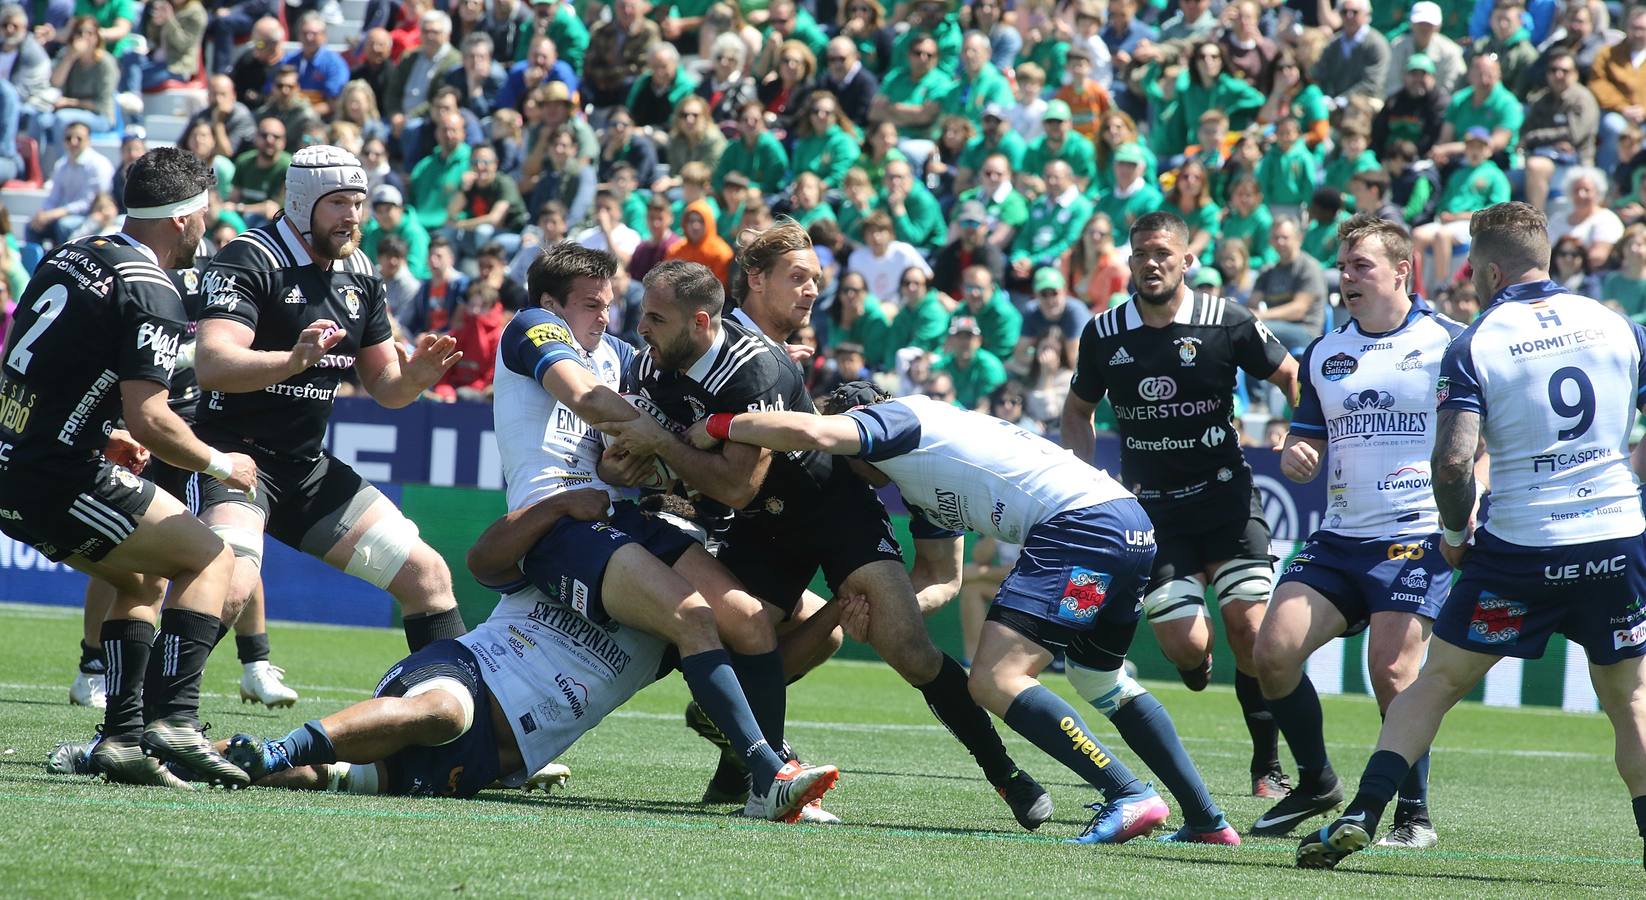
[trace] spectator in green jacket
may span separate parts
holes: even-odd
[[[979,172],[977,185],[959,194],[954,209],[957,215],[967,202],[975,200],[983,205],[989,229],[989,243],[1003,250],[1010,246],[1017,232],[1028,219],[1029,200],[1013,186],[1013,167],[1003,153],[996,153],[986,157]]]
[[[954,402],[963,408],[985,411],[989,395],[1007,381],[1007,372],[1000,358],[983,348],[983,332],[978,322],[970,316],[958,316],[951,321],[945,346],[946,352],[933,367],[934,373],[946,374],[953,380],[955,394]]]
[[[1137,219],[1160,208],[1164,199],[1159,189],[1142,176],[1147,161],[1141,147],[1135,144],[1128,144],[1119,148],[1114,155],[1115,187],[1096,202],[1095,210],[1106,213],[1117,231],[1129,231],[1132,224]]]
[[[1484,126],[1476,126],[1466,132],[1464,138],[1464,160],[1448,178],[1436,209],[1435,220],[1414,230],[1414,257],[1422,263],[1425,251],[1432,253],[1433,266],[1423,268],[1425,282],[1431,289],[1449,282],[1452,272],[1454,246],[1469,244],[1469,226],[1473,212],[1510,199],[1510,187],[1507,177],[1491,159],[1494,149],[1493,132]]]
[[[930,286],[931,277],[927,269],[917,266],[910,266],[903,271],[899,284],[899,302],[903,305],[893,321],[893,343],[897,348],[914,347],[929,353],[937,353],[942,347],[949,327],[950,309],[942,295]]]
[[[797,118],[793,134],[797,139],[790,160],[790,178],[801,172],[811,172],[821,177],[828,189],[842,188],[845,175],[861,154],[856,127],[845,114],[837,97],[826,90],[817,90],[808,95]]]
[[[1266,267],[1274,261],[1275,255],[1269,243],[1269,233],[1274,219],[1264,202],[1262,190],[1253,176],[1246,175],[1236,178],[1230,189],[1230,203],[1224,212],[1220,242],[1239,241],[1246,245],[1249,261],[1254,270]]]
[[[409,184],[410,209],[426,230],[440,229],[447,223],[449,198],[460,192],[464,174],[470,170],[471,147],[464,142],[465,130],[464,121],[460,114],[449,111],[435,120],[436,149],[412,168]]]
[[[726,146],[715,169],[714,183],[717,190],[722,186],[727,173],[738,172],[745,176],[752,185],[764,193],[777,193],[781,188],[789,168],[788,154],[775,136],[767,130],[764,106],[758,101],[748,101],[739,108],[738,117],[739,138]]]
[[[966,147],[957,162],[956,189],[962,192],[973,186],[979,169],[989,156],[996,153],[1004,155],[1013,170],[1020,170],[1027,151],[1027,144],[1011,125],[1005,113],[1012,105],[1008,103],[991,103],[984,107],[981,117],[981,131]]]
[[[893,70],[883,82],[881,92],[872,100],[869,115],[872,123],[891,122],[897,126],[900,138],[907,142],[930,142],[941,108],[941,101],[953,85],[953,79],[937,67],[939,45],[930,35],[917,35],[908,45],[905,66]],[[931,151],[907,146],[903,152],[923,157]]]
[[[1301,131],[1296,120],[1289,117],[1276,122],[1274,142],[1264,154],[1257,168],[1258,182],[1271,213],[1300,217],[1304,206],[1310,201],[1318,179],[1316,159],[1301,139]]]
[[[391,235],[400,238],[406,245],[406,265],[411,274],[419,280],[429,279],[428,252],[430,236],[416,218],[405,213],[403,197],[399,189],[390,184],[379,184],[370,194],[372,217],[362,229],[361,249],[375,261],[380,240]]]
[[[863,348],[866,362],[871,369],[878,372],[891,371],[895,365],[895,352],[898,348],[893,341],[893,327],[879,299],[869,293],[867,282],[861,272],[847,271],[840,279],[835,302],[828,310],[835,327],[830,330],[831,339],[837,344],[848,342],[858,344]]]
[[[927,253],[932,253],[939,249],[946,238],[947,228],[939,203],[927,188],[914,178],[912,166],[907,160],[897,160],[886,165],[886,186],[881,198],[881,205],[891,216],[896,237]]]
[[[1059,265],[1062,256],[1078,238],[1093,210],[1092,202],[1080,192],[1068,163],[1061,160],[1053,160],[1047,164],[1043,174],[1045,192],[1030,206],[1029,217],[1014,239],[1009,257],[1010,267],[1007,287],[1013,290],[1024,290],[1036,268]]]
[[[1090,139],[1073,130],[1071,123],[1072,114],[1067,102],[1052,99],[1048,104],[1044,120],[1045,133],[1030,146],[1024,158],[1023,171],[1035,175],[1042,173],[1048,162],[1060,160],[1068,164],[1080,190],[1084,191],[1096,174],[1095,149]],[[1033,187],[1024,189],[1033,192]]]
[[[981,331],[983,348],[1001,360],[1009,359],[1014,351],[1022,330],[1023,316],[1012,303],[1004,290],[998,287],[989,269],[982,265],[973,265],[962,271],[960,303],[951,317],[951,327],[963,317],[973,319]]]

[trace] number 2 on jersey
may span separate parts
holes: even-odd
[[[20,374],[26,374],[33,357],[30,346],[41,337],[66,306],[68,295],[67,287],[60,284],[47,288],[35,302],[31,309],[40,315],[17,342],[5,364]]]
[[[1568,366],[1557,370],[1551,377],[1548,388],[1548,394],[1552,409],[1564,419],[1578,419],[1571,427],[1561,429],[1557,436],[1560,441],[1571,441],[1583,435],[1593,424],[1595,413],[1595,396],[1591,381],[1583,369]],[[1568,403],[1565,398],[1566,383],[1576,383],[1578,394],[1576,403]]]

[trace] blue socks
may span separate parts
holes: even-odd
[[[1166,787],[1182,808],[1186,824],[1196,831],[1216,830],[1222,820],[1222,814],[1183,746],[1172,720],[1163,705],[1149,693],[1130,700],[1109,718],[1125,742]]]
[[[1412,820],[1428,821],[1427,791],[1430,761],[1430,754],[1426,752],[1412,766],[1399,791],[1396,815],[1396,823]]]
[[[1143,792],[1143,785],[1125,765],[1112,757],[1091,733],[1075,709],[1043,685],[1037,684],[1016,696],[1003,718],[1009,727],[1061,763],[1102,793],[1109,803]]]
[[[682,674],[697,702],[730,742],[732,750],[750,771],[756,794],[766,794],[783,763],[763,734],[734,671],[730,656],[724,649],[716,649],[683,657],[680,664]]]
[[[1336,778],[1331,772],[1323,734],[1323,714],[1316,689],[1306,673],[1292,693],[1284,697],[1265,699],[1266,703],[1289,746],[1298,765],[1300,786],[1313,785],[1324,786]]]
[[[1364,813],[1361,824],[1368,834],[1374,833],[1385,809],[1409,774],[1411,767],[1401,755],[1393,751],[1379,750],[1372,755],[1360,780],[1357,793],[1344,812],[1345,818]]]
[[[764,654],[752,655],[727,653],[749,707],[762,734],[773,749],[780,748],[784,745],[784,722],[786,715],[786,684],[781,653],[775,649]]]
[[[319,764],[329,764],[337,762],[337,753],[327,732],[319,720],[310,720],[277,742],[284,751],[287,759],[292,767],[298,767]]]

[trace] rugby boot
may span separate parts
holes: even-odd
[[[1053,816],[1053,802],[1047,790],[1022,770],[1018,768],[1003,785],[996,786],[996,791],[1007,804],[1021,827],[1033,832]]]
[[[60,742],[48,755],[46,770],[49,775],[92,775],[97,774],[91,762],[91,756],[103,738],[102,725],[99,725],[93,737],[88,742]]]
[[[69,690],[69,701],[71,705],[84,706],[100,709],[106,708],[106,678],[104,672],[88,672],[80,669]]]
[[[806,765],[790,760],[778,772],[768,792],[764,795],[751,792],[749,806],[757,806],[763,819],[796,824],[802,820],[804,808],[836,785],[840,772],[833,765]]]
[[[1239,846],[1242,842],[1240,836],[1221,816],[1216,826],[1205,830],[1197,830],[1185,825],[1176,831],[1157,839],[1162,843],[1188,843],[1230,846]]]
[[[128,784],[158,786],[186,790],[193,790],[189,783],[179,778],[158,761],[147,755],[141,745],[139,735],[130,734],[102,738],[92,752],[88,761],[93,770],[110,782]]]
[[[1277,800],[1288,796],[1292,791],[1292,786],[1289,778],[1283,770],[1276,764],[1274,768],[1261,772],[1253,771],[1252,776],[1252,789],[1251,796],[1256,797]]]
[[[244,671],[239,685],[242,703],[257,702],[271,708],[293,707],[298,698],[298,693],[283,683],[285,670],[264,660],[244,664]]]
[[[1303,822],[1316,816],[1326,815],[1342,807],[1345,796],[1340,782],[1334,776],[1330,784],[1317,789],[1312,789],[1302,786],[1292,791],[1255,821],[1250,831],[1253,836],[1283,837]]]
[[[233,736],[225,749],[224,754],[228,761],[245,772],[250,781],[254,783],[272,774],[292,768],[286,749],[279,741],[266,740],[249,734],[240,733]]]
[[[1438,834],[1432,823],[1425,818],[1414,817],[1404,820],[1397,820],[1387,834],[1375,846],[1388,848],[1420,850],[1429,849],[1438,845]]]
[[[1346,856],[1366,848],[1372,841],[1365,827],[1366,812],[1362,811],[1352,816],[1343,816],[1316,832],[1310,834],[1301,841],[1296,853],[1296,866],[1300,868],[1332,869]]]
[[[1095,803],[1087,806],[1096,813],[1079,837],[1068,839],[1068,843],[1091,844],[1121,844],[1140,836],[1146,835],[1165,822],[1170,814],[1170,808],[1151,785],[1145,785],[1143,793],[1106,803]]]
[[[563,764],[551,762],[528,778],[522,786],[523,792],[530,793],[535,789],[541,789],[547,795],[552,795],[554,789],[558,788],[564,791],[570,776],[570,769]]]
[[[236,789],[246,787],[251,780],[246,771],[228,760],[204,737],[206,727],[181,716],[163,718],[149,724],[139,742],[143,752],[164,762],[170,762],[193,773],[206,783]]]

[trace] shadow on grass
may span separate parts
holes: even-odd
[[[1618,887],[1615,883],[1538,878],[1529,873],[1509,876],[1480,875],[1462,871],[1467,862],[1458,862],[1459,871],[1423,873],[1384,870],[1338,869],[1331,873],[1336,877],[1346,879],[1377,878],[1381,882],[1390,879],[1403,879],[1415,884],[1442,879],[1484,884],[1522,886],[1539,885],[1567,888],[1580,887],[1600,890]],[[1278,855],[1269,859],[1236,850],[1230,856],[1185,856],[1166,848],[1155,849],[1146,844],[1129,844],[1125,855],[1129,858],[1168,861],[1183,865],[1200,865],[1254,869],[1275,869],[1294,870],[1295,863]],[[1354,882],[1345,882],[1345,895],[1354,895]]]
[[[57,707],[63,707],[67,705],[60,701],[54,700],[49,701],[45,700],[33,700],[5,697],[0,697],[0,704],[10,704]]]

